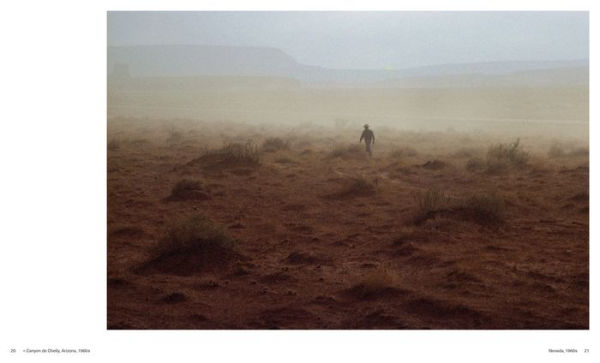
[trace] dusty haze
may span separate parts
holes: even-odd
[[[589,329],[589,106],[588,13],[576,12],[421,12],[355,13],[251,12],[109,12],[108,17],[108,126],[107,130],[108,218],[108,329]],[[370,156],[360,138],[364,123],[370,124],[376,139]]]
[[[203,120],[296,125],[303,122],[331,126],[340,121],[355,125],[366,122],[404,129],[483,131],[510,131],[514,134],[542,132],[549,137],[573,136],[581,140],[587,139],[588,105],[588,14],[583,12],[168,12],[109,12],[108,17],[108,117],[185,118]]]

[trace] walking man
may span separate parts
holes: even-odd
[[[364,128],[364,129],[361,135],[359,142],[362,142],[363,138],[365,140],[366,150],[366,152],[370,155],[368,156],[372,156],[371,144],[372,144],[374,145],[375,141],[375,137],[373,131],[369,129],[369,125],[365,123]]]

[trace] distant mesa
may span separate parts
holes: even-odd
[[[196,77],[204,80],[208,77],[227,77],[231,80],[237,77],[250,77],[245,79],[268,78],[284,82],[275,86],[297,86],[299,82],[311,84],[328,83],[368,83],[376,87],[428,87],[469,86],[519,84],[587,84],[589,76],[589,63],[587,59],[558,61],[514,61],[450,64],[426,66],[395,70],[389,69],[362,70],[358,69],[334,69],[298,63],[295,59],[279,49],[264,47],[244,47],[201,45],[141,45],[137,46],[108,46],[108,77],[115,79],[166,77],[182,78]]]

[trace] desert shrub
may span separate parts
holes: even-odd
[[[412,157],[417,156],[417,152],[414,148],[408,147],[403,147],[393,150],[390,154],[390,156],[394,158]]]
[[[437,190],[430,189],[425,191],[421,191],[413,194],[413,197],[417,203],[418,215],[425,215],[432,212],[447,208],[450,204],[451,198],[441,191]]]
[[[417,202],[417,208],[413,221],[418,224],[438,215],[445,217],[470,220],[483,225],[498,223],[504,220],[504,214],[505,206],[503,198],[494,192],[480,193],[470,195],[470,196],[458,198],[451,198],[441,191],[433,190],[428,190],[414,194]]]
[[[250,141],[244,144],[236,143],[229,143],[220,149],[207,151],[201,156],[187,163],[186,166],[191,167],[199,165],[206,169],[214,169],[234,167],[255,167],[260,165],[260,154],[257,146]]]
[[[107,148],[111,151],[115,151],[120,149],[120,142],[117,138],[113,138],[108,142]]]
[[[167,199],[170,200],[181,200],[194,199],[198,200],[209,199],[209,196],[203,192],[202,184],[200,181],[188,179],[184,179],[179,181],[178,181],[172,189],[171,194]]]
[[[505,211],[505,204],[503,198],[495,193],[491,192],[489,193],[485,193],[475,194],[464,199],[461,204],[462,208],[465,208],[467,211],[472,212],[472,217],[479,221],[481,223],[496,223],[501,221],[504,219]]]
[[[285,150],[289,149],[289,142],[285,141],[280,138],[276,137],[270,137],[272,138],[268,138],[263,142],[262,149],[264,151],[269,152],[273,152],[281,150]]]
[[[250,165],[258,164],[260,160],[258,149],[252,142],[248,142],[244,144],[235,143],[229,144],[224,147],[218,152],[223,155],[225,161],[229,161],[234,163],[245,164],[252,164]]]
[[[375,184],[361,176],[359,177],[351,178],[347,184],[339,191],[335,193],[327,195],[326,197],[332,199],[345,198],[366,196],[370,196],[376,194],[376,188]]]
[[[487,157],[488,164],[498,169],[498,165],[505,165],[509,166],[522,167],[526,165],[528,160],[529,154],[522,150],[520,143],[520,139],[517,139],[514,143],[508,144],[498,144],[490,146],[488,150]]]
[[[335,157],[343,158],[354,157],[363,155],[364,151],[360,145],[352,144],[353,145],[340,146],[342,145],[337,146],[327,155],[331,158],[337,158]]]
[[[561,157],[565,156],[565,152],[563,148],[558,144],[554,143],[549,149],[548,153],[548,157],[553,158]]]
[[[466,165],[466,169],[470,171],[476,171],[483,170],[486,166],[486,164],[484,160],[476,157],[477,158],[472,158],[467,161]]]
[[[227,234],[221,227],[217,226],[202,215],[194,215],[186,219],[183,219],[173,222],[167,227],[164,235],[156,247],[155,252],[160,256],[192,252],[198,252],[219,249],[229,249],[233,248],[235,240]]]
[[[358,298],[368,298],[383,294],[387,292],[395,291],[399,290],[400,282],[399,276],[390,267],[380,266],[377,269],[369,273],[355,284],[348,290],[349,293]]]

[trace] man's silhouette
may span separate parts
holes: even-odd
[[[364,128],[364,129],[361,135],[359,142],[362,142],[363,138],[365,140],[366,150],[369,154],[369,156],[372,156],[371,144],[375,144],[375,137],[373,131],[369,129],[369,125],[365,123]]]

